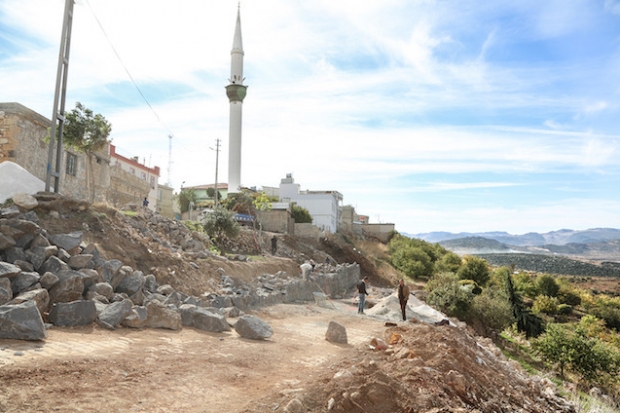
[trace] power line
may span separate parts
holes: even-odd
[[[93,16],[117,58],[124,69],[130,80],[139,93],[150,109],[155,116],[159,123],[168,131],[169,135],[174,135],[170,129],[167,126],[161,119],[148,100],[145,96],[140,88],[134,80],[133,76],[132,76],[107,34],[101,23],[90,4],[88,0],[85,0]]]

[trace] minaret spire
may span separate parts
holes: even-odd
[[[240,12],[240,3],[239,3],[231,56],[231,76],[229,80],[230,84],[226,88],[226,92],[229,99],[230,105],[229,144],[229,162],[228,193],[237,193],[240,191],[241,179],[241,144],[242,110],[242,104],[246,94],[247,86],[243,85],[243,63],[244,53],[242,43]]]

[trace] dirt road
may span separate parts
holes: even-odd
[[[240,411],[271,392],[292,393],[301,391],[310,379],[330,368],[330,364],[351,352],[353,347],[366,345],[373,336],[380,336],[384,330],[382,319],[356,315],[356,308],[349,303],[330,301],[338,310],[314,304],[273,306],[254,313],[273,326],[274,334],[268,341],[244,340],[235,332],[217,334],[186,328],[178,332],[156,329],[139,330],[121,329],[110,331],[94,327],[79,329],[52,328],[46,342],[0,341],[0,412],[195,412],[212,413]],[[328,323],[333,320],[347,327],[349,345],[330,344],[324,338]],[[265,406],[266,412],[276,406]]]

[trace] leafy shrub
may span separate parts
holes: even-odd
[[[539,294],[550,297],[557,297],[560,287],[552,276],[547,274],[543,274],[536,279],[535,284],[538,290]]]
[[[512,312],[511,307],[504,292],[497,288],[487,288],[473,298],[471,309],[471,318],[480,321],[486,328],[495,332],[499,332],[510,326],[515,321]]]
[[[430,257],[420,248],[413,247],[409,246],[409,247],[400,248],[392,254],[391,259],[392,265],[406,276],[414,278],[425,277],[431,277],[433,270],[433,266]]]
[[[468,255],[464,257],[464,263],[459,269],[457,273],[460,279],[467,279],[472,280],[481,286],[485,286],[490,278],[490,270],[487,261],[478,257]]]
[[[440,258],[436,263],[435,268],[436,272],[440,273],[441,272],[450,272],[457,273],[462,263],[461,257],[456,254],[452,252],[448,252]]]
[[[532,310],[533,308],[534,313],[543,313],[548,315],[552,315],[557,314],[558,310],[558,302],[557,298],[544,295],[540,295],[535,299]]]
[[[466,320],[471,306],[473,294],[459,284],[459,279],[454,273],[441,273],[433,276],[426,286],[426,288],[429,292],[427,302],[448,315],[456,317],[462,320]]]
[[[574,308],[570,305],[562,303],[557,306],[557,314],[562,315],[569,315],[572,313],[573,309]]]

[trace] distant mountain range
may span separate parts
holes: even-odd
[[[415,234],[404,234],[410,237],[424,240],[428,242],[435,243],[451,240],[476,237],[483,238],[514,246],[543,246],[551,244],[556,245],[564,245],[572,243],[579,243],[583,244],[616,240],[620,240],[620,229],[606,228],[593,228],[595,229],[579,230],[561,229],[561,230],[544,233],[537,233],[533,232],[520,235],[513,235],[506,232],[498,232],[465,233],[435,232]]]
[[[522,254],[561,255],[575,258],[602,261],[620,261],[620,229],[604,228],[596,228],[585,230],[572,230],[566,229],[545,233],[529,233],[521,235],[514,235],[504,232],[464,233],[435,232],[418,234],[403,234],[409,237],[421,239],[433,243],[438,243],[447,249],[459,254]]]

